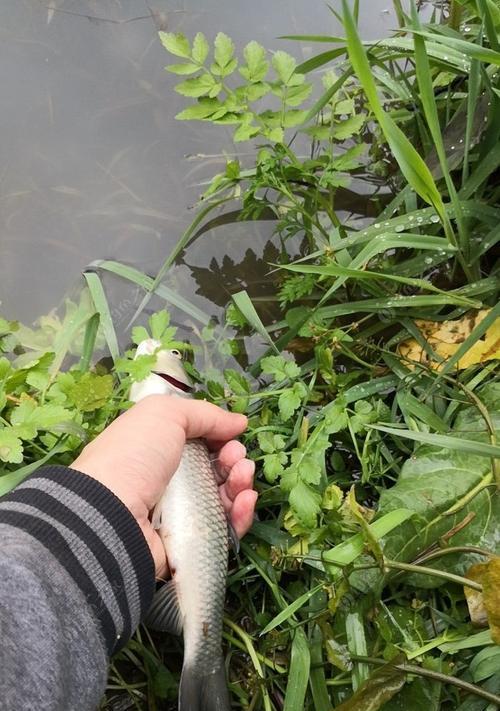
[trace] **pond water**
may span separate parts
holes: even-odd
[[[3,103],[0,112],[0,217],[1,223],[0,294],[2,315],[28,322],[53,308],[79,282],[81,270],[94,259],[113,258],[133,265],[154,275],[194,215],[193,206],[203,189],[202,182],[223,167],[226,155],[239,151],[244,162],[248,144],[233,145],[230,128],[175,121],[174,116],[186,103],[172,88],[178,79],[163,69],[171,60],[158,41],[157,30],[181,31],[190,36],[201,29],[211,40],[220,29],[234,38],[238,49],[253,38],[270,49],[284,48],[303,60],[319,49],[317,45],[279,40],[276,36],[287,33],[339,33],[339,24],[323,0],[167,0],[4,0],[0,5],[0,83]],[[170,285],[211,313],[226,302],[228,293],[245,287],[254,295],[265,280],[262,252],[272,230],[268,223],[229,226],[204,235],[188,252],[170,277]],[[361,0],[361,32],[365,38],[374,38],[396,27],[391,0]]]

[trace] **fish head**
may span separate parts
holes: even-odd
[[[141,355],[156,355],[156,362],[150,375],[143,380],[133,384],[130,393],[130,399],[135,402],[151,394],[168,394],[186,398],[192,396],[192,384],[182,364],[182,353],[176,349],[161,349],[161,342],[155,339],[145,339],[138,345],[135,356],[136,358]]]

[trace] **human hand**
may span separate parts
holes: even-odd
[[[186,439],[203,438],[214,452],[218,452],[218,468],[222,481],[219,488],[224,507],[238,536],[242,537],[251,527],[257,494],[252,488],[254,469],[254,462],[245,458],[246,448],[232,438],[242,433],[247,425],[247,417],[227,412],[208,402],[174,397],[166,395],[151,395],[140,401],[110,424],[103,432],[84,448],[71,467],[99,481],[114,493],[129,509],[141,528],[152,553],[158,578],[164,577],[168,569],[164,547],[158,534],[152,527],[149,516],[179,464]]]

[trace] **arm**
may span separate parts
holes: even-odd
[[[168,567],[164,551],[148,517],[177,467],[186,438],[203,437],[211,440],[227,478],[220,493],[234,526],[241,536],[250,527],[256,494],[250,490],[253,470],[241,444],[229,440],[243,430],[247,420],[200,401],[186,401],[153,395],[125,412],[86,448],[70,468],[46,466],[0,501],[0,697],[6,709],[42,709],[48,711],[96,709],[105,687],[108,657],[126,642],[148,608],[153,594],[155,574],[161,578]]]
[[[154,565],[151,553],[138,524],[122,502],[108,489],[94,479],[65,467],[45,467],[20,485],[0,502],[0,694],[5,709],[96,709],[105,687],[108,657],[125,643],[149,607],[154,589]]]

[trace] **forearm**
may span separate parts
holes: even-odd
[[[82,710],[95,709],[104,690],[109,656],[124,644],[149,606],[154,588],[154,569],[150,551],[136,522],[124,505],[107,489],[90,477],[62,467],[50,467],[41,470],[0,501],[0,697],[6,709]]]

